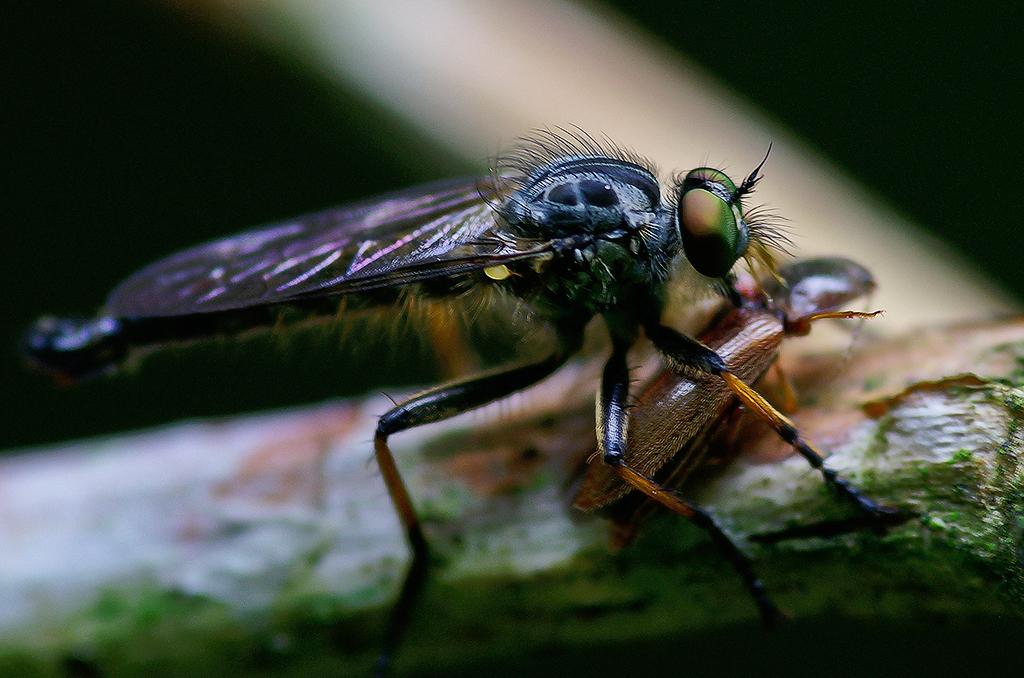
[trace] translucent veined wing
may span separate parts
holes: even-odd
[[[146,267],[127,278],[108,296],[106,313],[125,318],[173,316],[217,312],[323,296],[352,293],[434,279],[454,277],[502,263],[537,256],[541,250],[525,251],[496,233],[496,216],[488,201],[495,199],[493,188],[475,179],[459,179],[432,183],[254,229],[179,252]]]

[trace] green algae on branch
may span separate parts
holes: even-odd
[[[114,674],[263,671],[285,674],[361,671],[372,660],[407,557],[401,533],[379,479],[367,462],[367,442],[383,402],[366,400],[207,424],[189,424],[56,450],[45,450],[0,462],[0,543],[6,544],[0,579],[0,673],[53,675],[75,667]],[[838,356],[799,357],[785,351],[786,367],[805,403],[793,417],[802,430],[832,453],[828,461],[880,501],[914,512],[917,517],[881,536],[869,531],[765,545],[756,538],[781,528],[850,516],[802,461],[763,428],[736,423],[743,437],[709,441],[740,446],[740,458],[695,478],[685,491],[708,508],[745,544],[762,578],[783,607],[799,621],[841,615],[880,624],[994,618],[1019,609],[1024,596],[1021,555],[1024,504],[1024,392],[1005,381],[1017,365],[1015,353],[998,347],[1024,340],[1024,321],[915,332],[913,344],[903,339],[861,344],[837,375]],[[394,437],[395,449],[414,496],[431,517],[427,527],[436,547],[436,568],[398,667],[466,666],[475,657],[529,657],[611,643],[677,643],[679,634],[738,633],[749,644],[757,613],[733,574],[701,532],[673,516],[656,515],[629,549],[609,555],[605,522],[570,511],[568,478],[589,450],[593,427],[591,398],[569,370],[532,392],[526,410],[491,421],[486,412]],[[867,375],[887,375],[865,394]],[[976,381],[948,379],[970,373]]]

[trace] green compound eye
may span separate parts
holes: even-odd
[[[736,192],[733,182],[719,171],[702,168],[689,172],[681,187],[677,210],[677,217],[685,255],[696,270],[705,276],[717,278],[726,275],[747,247],[747,229],[733,198]]]

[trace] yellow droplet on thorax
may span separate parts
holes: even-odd
[[[496,281],[500,281],[509,277],[511,273],[507,266],[503,265],[498,265],[485,268],[483,273],[489,278]]]

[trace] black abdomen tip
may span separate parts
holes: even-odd
[[[122,332],[121,324],[116,318],[104,317],[93,319],[74,319],[48,316],[39,319],[24,337],[23,349],[32,362],[44,370],[65,378],[77,379],[104,372],[120,363],[126,355],[128,347]]]

